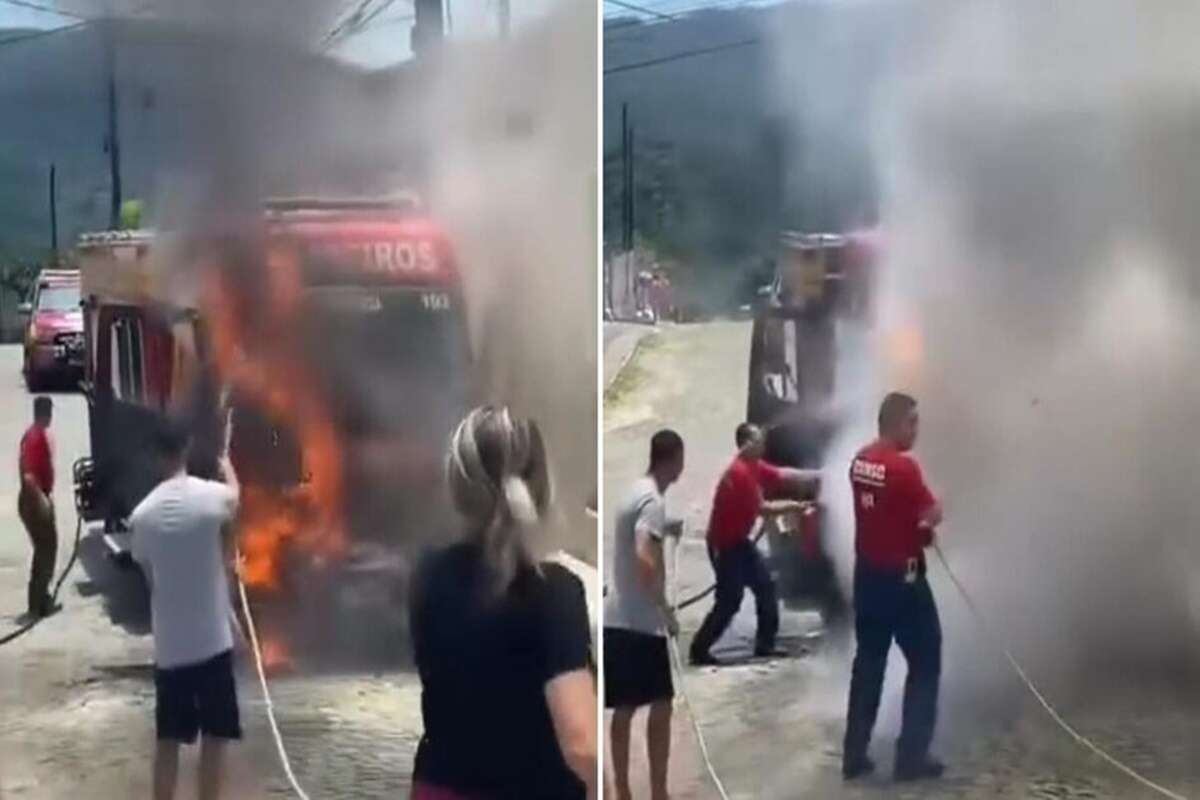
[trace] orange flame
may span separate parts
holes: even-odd
[[[210,271],[203,312],[209,324],[213,357],[222,380],[261,407],[279,426],[296,434],[302,458],[303,480],[299,485],[284,489],[243,484],[238,535],[243,557],[242,576],[248,586],[264,589],[278,589],[282,557],[286,549],[296,548],[322,558],[335,558],[345,552],[345,537],[342,522],[342,450],[320,388],[307,369],[303,351],[295,344],[300,338],[299,321],[302,286],[298,261],[285,253],[276,252],[267,257],[264,285],[255,293],[245,281],[237,281],[220,265]]]

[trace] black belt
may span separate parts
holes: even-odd
[[[917,579],[926,575],[927,567],[925,559],[921,556],[907,559],[903,565],[891,565],[884,567],[871,564],[860,556],[858,560],[858,566],[868,572],[878,576],[900,580],[906,583],[914,583]]]

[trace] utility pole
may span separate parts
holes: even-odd
[[[122,197],[121,170],[117,112],[118,108],[115,69],[115,47],[113,29],[115,22],[110,20],[108,24],[107,59],[107,128],[106,147],[109,157],[110,179],[110,212],[109,227],[115,231],[119,226]]]
[[[636,238],[635,221],[635,170],[634,147],[634,129],[628,122],[628,103],[622,103],[622,155],[624,171],[624,190],[623,194],[624,206],[623,245],[626,255],[626,295],[635,294],[636,278],[634,274],[634,250]]]
[[[444,38],[444,16],[442,0],[414,0],[414,23],[411,34],[411,48],[414,55],[419,58],[431,53]]]
[[[501,38],[509,38],[511,23],[510,0],[497,0],[498,27]]]
[[[58,241],[57,218],[56,185],[56,165],[51,163],[49,173],[49,202],[51,245],[52,258],[56,263],[57,259]]]

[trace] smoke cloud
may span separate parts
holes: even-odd
[[[595,525],[584,512],[596,489],[596,56],[597,12],[563,0],[514,30],[510,40],[450,44],[420,61],[370,73],[324,56],[320,44],[345,5],[319,0],[248,7],[234,2],[196,4],[180,0],[157,5],[153,20],[118,20],[106,29],[115,59],[127,196],[145,197],[150,226],[210,243],[253,229],[263,199],[273,196],[375,196],[414,192],[449,239],[465,286],[466,348],[446,346],[439,333],[403,320],[352,340],[338,316],[342,302],[300,317],[262,313],[272,289],[264,255],[238,246],[217,248],[217,261],[252,300],[234,315],[254,339],[248,346],[286,363],[273,376],[292,376],[285,392],[308,422],[293,422],[330,453],[321,408],[332,415],[345,465],[340,478],[314,481],[346,499],[350,541],[369,545],[353,564],[366,570],[404,560],[422,543],[450,543],[461,533],[440,482],[440,464],[450,431],[466,407],[467,386],[481,402],[510,405],[515,414],[537,418],[546,436],[559,501],[548,547],[595,564]],[[163,246],[155,256],[186,303],[202,296],[213,261],[188,260],[187,250]],[[437,488],[404,486],[404,470],[436,475]],[[246,415],[257,436],[264,422]],[[402,546],[384,555],[378,544]],[[346,304],[370,301],[347,294]],[[267,471],[287,473],[291,463]]]
[[[1197,453],[1191,442],[1200,362],[1199,239],[1189,219],[1200,198],[1195,172],[1200,58],[1183,33],[1200,23],[1200,11],[1186,2],[1047,4],[1020,1],[1001,4],[924,5],[927,39],[909,39],[872,118],[889,252],[880,269],[880,313],[875,331],[843,338],[840,400],[857,407],[857,422],[842,433],[829,456],[841,573],[848,579],[853,522],[842,469],[873,432],[875,406],[888,388],[911,389],[920,399],[923,429],[916,453],[947,510],[941,540],[952,566],[1036,677],[1064,691],[1187,666],[1197,640],[1198,511],[1193,500]],[[951,680],[985,694],[999,686],[1000,664],[935,566]]]

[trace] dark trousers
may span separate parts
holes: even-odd
[[[865,757],[880,703],[886,665],[891,642],[894,638],[909,665],[905,687],[901,734],[897,743],[896,760],[899,764],[918,763],[927,757],[936,721],[941,662],[941,629],[936,605],[922,567],[914,582],[906,584],[902,574],[877,571],[858,563],[854,579],[855,628],[857,640],[849,698],[844,750],[846,764],[858,763]]]
[[[774,582],[763,558],[752,541],[747,540],[732,548],[712,553],[716,577],[715,604],[706,617],[690,645],[693,658],[708,656],[712,646],[725,631],[741,606],[745,591],[748,587],[755,596],[757,616],[756,649],[765,650],[774,647],[779,625],[778,603]]]
[[[28,591],[28,610],[31,615],[39,615],[49,612],[51,603],[49,591],[56,562],[58,538],[53,507],[44,496],[23,487],[19,495],[18,502],[19,516],[29,536],[33,550]]]

